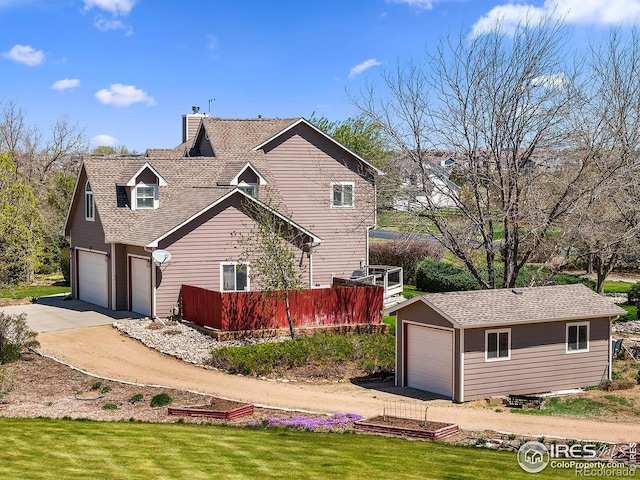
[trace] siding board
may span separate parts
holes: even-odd
[[[521,394],[534,393],[599,384],[608,374],[609,319],[596,319],[590,321],[590,339],[588,352],[574,353],[566,353],[566,324],[571,322],[562,321],[511,326],[511,360],[485,362],[485,328],[465,329],[465,353],[464,381],[465,401],[496,395]]]

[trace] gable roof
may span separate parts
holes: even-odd
[[[498,289],[426,294],[396,305],[385,311],[387,315],[397,312],[417,302],[421,302],[430,307],[447,319],[457,328],[469,328],[508,325],[580,319],[612,317],[627,313],[623,309],[614,304],[611,300],[596,293],[582,284],[571,285],[532,287],[513,289]]]
[[[253,150],[259,150],[275,139],[288,131],[298,125],[303,124],[307,126],[327,139],[334,144],[347,151],[357,159],[372,170],[379,175],[384,175],[384,172],[379,169],[369,162],[360,156],[314,125],[303,118],[299,118],[293,123],[289,125],[279,132],[253,147]]]

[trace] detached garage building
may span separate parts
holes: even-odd
[[[439,394],[459,402],[504,395],[541,393],[599,384],[603,380],[610,379],[611,320],[626,312],[606,298],[599,295],[583,285],[568,285],[513,289],[486,290],[429,294],[414,298],[388,309],[385,314],[397,314],[396,343],[396,385],[411,387]]]

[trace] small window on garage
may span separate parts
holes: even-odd
[[[494,330],[486,330],[485,345],[485,361],[494,361],[509,360],[511,351],[511,329],[498,329]]]
[[[95,214],[94,195],[91,186],[89,182],[87,182],[85,188],[85,219],[91,221],[95,221]]]
[[[567,323],[567,344],[566,349],[567,353],[589,352],[589,322]]]

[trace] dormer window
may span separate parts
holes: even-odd
[[[85,220],[91,221],[95,221],[95,212],[94,197],[92,189],[88,180],[85,187]]]
[[[152,209],[157,208],[156,193],[156,185],[139,184],[135,188],[135,201],[136,209]]]

